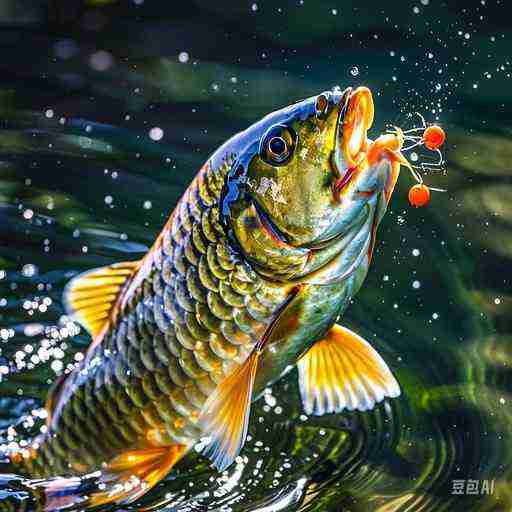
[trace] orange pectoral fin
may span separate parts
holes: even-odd
[[[205,403],[199,419],[199,423],[205,436],[210,436],[210,441],[203,450],[203,454],[209,457],[217,469],[221,471],[229,466],[237,456],[244,445],[247,432],[253,388],[261,352],[289,325],[295,299],[299,300],[299,293],[303,289],[299,286],[293,288],[290,293],[276,313],[273,319],[249,356],[242,365],[235,369],[219,384],[214,392]]]
[[[323,340],[316,342],[311,349],[298,361],[299,383],[304,409],[307,414],[322,415],[326,413],[340,412],[344,409],[365,411],[371,409],[386,397],[396,397],[400,395],[399,385],[386,364],[377,352],[365,340],[348,329],[335,324]]]
[[[212,438],[203,451],[204,455],[210,458],[215,467],[220,471],[224,470],[234,461],[244,444],[247,432],[252,396],[252,392],[259,359],[259,352],[254,350],[241,367],[236,368],[227,378],[223,380],[205,404],[199,422],[204,433]]]

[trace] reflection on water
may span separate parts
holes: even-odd
[[[62,314],[61,289],[74,273],[118,261],[139,258],[156,236],[180,194],[208,154],[230,135],[276,107],[332,86],[366,84],[376,90],[376,132],[387,123],[408,124],[407,114],[419,111],[443,124],[448,134],[446,174],[432,173],[426,181],[449,192],[434,195],[428,208],[412,210],[405,201],[411,178],[403,175],[379,234],[379,244],[367,283],[349,310],[346,323],[371,340],[398,377],[404,394],[369,413],[346,413],[319,418],[305,417],[300,407],[296,371],[267,391],[255,406],[249,440],[236,464],[223,474],[216,473],[200,455],[190,454],[167,479],[139,502],[159,510],[281,510],[382,510],[509,510],[511,506],[511,316],[512,204],[509,28],[503,28],[501,8],[470,1],[462,13],[454,1],[442,6],[424,1],[405,7],[386,6],[376,18],[372,2],[334,7],[330,2],[256,3],[200,2],[179,8],[163,2],[53,2],[49,12],[37,2],[4,1],[0,10],[0,48],[2,73],[0,81],[0,421],[2,445],[22,442],[44,428],[46,392],[56,376],[82,358],[89,341],[87,335]],[[20,508],[32,498],[20,482],[10,476],[0,491]],[[462,485],[463,494],[454,494],[455,485]]]

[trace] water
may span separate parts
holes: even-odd
[[[406,204],[411,178],[403,173],[382,226],[371,272],[344,322],[372,342],[392,368],[402,386],[403,396],[380,405],[371,413],[350,413],[314,418],[304,416],[300,406],[296,370],[267,392],[254,407],[248,441],[237,463],[221,476],[194,452],[138,504],[162,510],[329,510],[509,510],[512,506],[510,486],[512,456],[511,313],[512,216],[510,70],[510,31],[505,8],[496,2],[430,2],[426,0],[375,7],[375,2],[220,2],[178,6],[150,0],[131,2],[52,2],[48,10],[41,2],[5,0],[0,7],[0,326],[0,422],[2,444],[24,442],[44,425],[44,402],[49,386],[63,370],[82,358],[90,339],[64,316],[60,293],[71,275],[90,268],[140,257],[154,240],[184,188],[211,151],[231,135],[273,109],[335,85],[369,85],[376,95],[375,134],[389,123],[408,128],[416,111],[442,124],[448,135],[446,173],[430,172],[425,181],[449,192],[433,194],[429,207],[414,210]],[[20,502],[28,496],[10,481],[1,492]]]

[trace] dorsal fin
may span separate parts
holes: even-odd
[[[69,282],[64,291],[64,303],[68,314],[86,328],[93,338],[99,334],[111,315],[112,309],[116,303],[119,293],[127,281],[134,273],[140,265],[140,261],[122,262],[92,270],[79,275]]]

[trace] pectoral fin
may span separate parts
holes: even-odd
[[[253,351],[246,361],[219,384],[217,388],[205,404],[200,419],[202,430],[211,437],[211,441],[203,451],[203,454],[211,459],[214,466],[220,471],[228,467],[234,460],[244,444],[247,432],[253,388],[259,357],[259,351]]]
[[[295,300],[299,300],[300,287],[296,287],[291,292],[280,308],[263,336],[257,343],[249,356],[242,365],[235,369],[220,383],[204,405],[198,422],[205,435],[210,437],[210,442],[203,450],[203,454],[209,457],[217,469],[221,471],[228,467],[235,459],[244,445],[247,432],[253,389],[260,356],[265,347],[289,325],[293,311],[293,304]]]
[[[384,361],[376,351],[362,338],[345,327],[334,325],[325,337],[316,343],[298,362],[299,378],[299,385],[304,408],[307,414],[322,415],[326,413],[340,412],[344,409],[365,411],[371,409],[386,397],[397,397],[400,393],[399,385]]]

